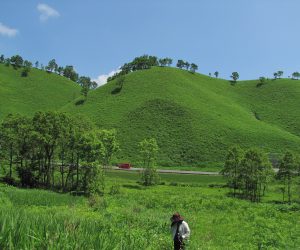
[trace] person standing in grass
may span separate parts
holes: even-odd
[[[174,243],[174,250],[184,250],[185,248],[185,241],[189,238],[190,234],[190,229],[187,223],[188,222],[185,222],[183,217],[178,213],[174,213],[170,219],[171,221],[171,230],[172,236]]]

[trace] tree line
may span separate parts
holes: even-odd
[[[138,70],[142,70],[149,69],[154,66],[169,67],[173,64],[173,59],[167,57],[165,58],[159,58],[155,56],[154,56],[145,55],[134,58],[131,62],[127,63],[120,67],[120,71],[116,73],[112,76],[107,79],[108,82],[113,80],[119,77]],[[176,66],[181,69],[185,69],[190,71],[192,73],[196,73],[194,72],[198,70],[198,66],[194,63],[189,63],[180,59],[177,63]]]
[[[74,119],[63,113],[53,112],[38,112],[31,118],[19,115],[8,115],[1,124],[0,133],[1,157],[3,166],[8,166],[9,171],[6,176],[7,182],[14,182],[13,167],[15,167],[22,186],[36,187],[40,186],[54,189],[56,184],[57,172],[60,172],[60,188],[63,190],[69,190],[80,189],[87,191],[88,179],[92,177],[94,170],[92,163],[98,162],[107,166],[112,155],[118,148],[115,137],[115,132],[108,130],[100,130],[95,128],[89,123],[82,119]]]
[[[82,95],[86,98],[89,90],[97,88],[97,83],[91,80],[91,78],[86,76],[81,76],[77,73],[72,65],[68,65],[64,67],[58,65],[55,59],[51,59],[46,66],[36,61],[34,65],[35,68],[43,70],[49,73],[55,73],[61,76],[63,76],[77,83],[82,87],[81,91]],[[27,60],[25,60],[19,55],[15,55],[9,58],[5,58],[5,56],[1,54],[0,59],[0,63],[4,64],[9,67],[10,65],[16,70],[21,69],[21,76],[24,77],[28,76],[33,66],[33,63]]]
[[[279,169],[276,174],[271,163],[265,153],[258,149],[251,149],[244,151],[239,146],[235,146],[230,148],[227,154],[223,170],[221,172],[227,179],[227,185],[231,188],[231,192],[234,197],[241,197],[256,202],[260,202],[266,191],[269,183],[276,178],[280,183],[280,190],[283,196],[283,202],[285,202],[287,194],[287,201],[291,204],[292,196],[292,188],[295,178],[300,175],[300,157],[290,152],[286,152],[280,161],[279,165]]]
[[[111,165],[112,157],[118,153],[120,149],[115,130],[98,129],[95,125],[82,117],[71,117],[63,112],[36,112],[32,118],[16,114],[7,116],[0,125],[0,153],[1,167],[5,173],[4,181],[10,184],[16,184],[16,176],[20,181],[20,185],[24,187],[40,187],[65,191],[81,191],[85,193],[96,192],[100,194],[103,190],[104,186],[104,169]],[[158,147],[155,139],[145,139],[139,145],[139,153],[141,157],[141,165],[145,170],[141,178],[143,185],[152,185],[157,183],[157,178],[155,166],[155,160],[158,149]]]

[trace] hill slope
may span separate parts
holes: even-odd
[[[39,110],[57,110],[59,109],[79,96],[80,92],[80,87],[73,82],[65,78],[52,73],[47,73],[44,71],[32,69],[28,77],[21,77],[21,70],[15,70],[10,66],[9,68],[0,63],[0,119],[1,119],[10,113],[17,113],[30,115]]]
[[[237,86],[231,86],[228,81],[190,73],[179,69],[154,67],[150,70],[138,71],[127,75],[123,88],[120,92],[115,91],[116,87],[114,80],[90,93],[86,102],[82,105],[75,105],[75,101],[67,105],[62,109],[72,113],[80,113],[88,117],[101,127],[117,129],[122,149],[120,157],[124,160],[137,161],[136,155],[138,142],[147,137],[155,137],[158,141],[160,148],[159,165],[197,165],[201,162],[214,161],[222,161],[229,145],[238,144],[244,147],[250,147],[255,146],[264,148],[267,152],[280,153],[288,148],[295,150],[300,149],[300,116],[298,112],[300,105],[300,82],[291,80],[284,80],[268,81],[266,85],[256,88],[257,81],[239,82]]]

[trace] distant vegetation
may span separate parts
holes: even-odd
[[[53,189],[59,188],[64,191],[71,190],[81,190],[89,194],[93,190],[97,190],[101,194],[101,189],[94,187],[104,184],[98,181],[102,174],[98,165],[108,167],[112,157],[119,147],[116,141],[115,131],[111,130],[100,130],[95,128],[87,121],[81,118],[72,118],[63,113],[51,112],[38,112],[31,118],[18,115],[8,115],[1,124],[0,129],[0,151],[2,163],[6,171],[4,179],[7,183],[14,184],[15,181],[12,169],[16,169],[20,183],[24,187],[37,187],[41,186]],[[97,184],[92,182],[97,180]]]
[[[163,58],[159,59],[155,56],[143,55],[144,56],[137,57],[132,61],[128,63],[125,63],[121,68],[120,66],[120,71],[107,79],[108,82],[113,80],[119,77],[119,76],[123,76],[130,73],[135,71],[149,69],[154,66],[159,66],[163,67],[167,66],[169,67],[173,64],[173,59],[169,58]],[[196,64],[183,61],[184,60],[178,60],[177,64],[176,66],[181,69],[184,68],[187,70],[190,70],[191,73],[195,73],[196,70],[198,70],[198,66]]]
[[[300,155],[297,156],[290,152],[286,152],[282,159],[280,160],[279,169],[276,177],[270,161],[262,151],[258,149],[250,149],[244,152],[240,147],[236,146],[229,149],[228,153],[222,173],[228,180],[227,184],[232,190],[232,195],[248,199],[254,202],[258,202],[261,201],[261,197],[264,196],[268,186],[274,179],[275,176],[281,183],[280,191],[282,192],[282,202],[285,202],[285,194],[287,194],[289,203],[291,203],[292,191],[293,180],[299,176],[300,176]]]

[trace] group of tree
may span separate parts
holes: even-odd
[[[81,92],[84,97],[86,98],[89,91],[89,90],[94,89],[98,86],[96,82],[91,80],[90,77],[83,76],[79,76],[79,74],[75,71],[73,66],[72,65],[68,65],[64,67],[60,66],[57,64],[55,59],[51,59],[45,67],[37,61],[35,63],[35,67],[44,70],[50,73],[55,73],[59,75],[63,76],[79,84],[82,88]],[[30,61],[26,60],[25,60],[19,55],[15,55],[9,58],[5,58],[2,54],[0,57],[0,63],[3,63],[7,66],[13,66],[13,68],[17,70],[21,68],[22,68],[21,75],[21,76],[26,77],[27,77],[33,65]]]
[[[180,59],[179,61],[178,59],[176,66],[181,69],[185,69],[190,71],[192,73],[196,73],[194,72],[198,70],[198,66],[194,63],[190,63],[186,61]]]
[[[22,77],[27,77],[32,67],[32,63],[31,62],[27,60],[23,60],[23,59],[21,56],[17,55],[15,55],[10,58],[5,58],[4,55],[1,55],[0,58],[0,63],[2,63],[6,65],[7,66],[13,66],[14,69],[19,70],[17,69],[22,69],[21,74]]]
[[[162,67],[171,66],[173,62],[173,59],[167,57],[158,59],[158,57],[154,56],[145,55],[138,57],[134,58],[134,60],[128,63],[125,63],[121,68],[120,66],[120,71],[107,79],[108,82],[113,80],[117,78],[122,75],[124,76],[125,75],[131,72],[137,71],[138,70],[142,70],[149,69],[153,66],[160,66]],[[193,73],[197,70],[198,70],[198,66],[196,64],[192,63],[191,64],[182,60],[178,60],[177,65],[178,68],[184,68],[189,71]]]
[[[280,79],[282,77],[284,72],[280,70],[281,71],[274,72],[273,76],[274,74],[274,79],[278,79],[279,78]]]
[[[278,180],[280,180],[281,184],[281,188],[280,189],[282,193],[283,202],[284,202],[286,197],[285,196],[287,193],[288,202],[291,203],[292,193],[292,188],[294,181],[295,177],[300,175],[300,160],[298,155],[298,157],[294,154],[292,152],[288,151],[289,152],[286,152],[281,161],[279,166],[279,170],[276,176]]]
[[[113,130],[101,130],[96,128],[89,122],[81,118],[74,118],[69,116],[64,113],[54,112],[38,112],[31,118],[19,115],[8,115],[3,121],[0,126],[0,145],[1,167],[6,170],[6,181],[12,183],[14,182],[13,170],[16,170],[22,186],[31,187],[41,187],[55,189],[59,189],[64,191],[81,190],[85,192],[89,192],[89,185],[93,185],[90,180],[99,178],[94,174],[101,174],[102,167],[110,164],[112,156],[118,151],[119,146],[116,140],[116,132]]]
[[[256,202],[260,202],[262,196],[264,196],[268,185],[275,177],[281,181],[281,190],[283,194],[283,201],[285,201],[285,195],[287,192],[288,198],[288,202],[291,202],[291,188],[294,177],[300,174],[300,161],[290,152],[288,152],[282,157],[278,173],[276,175],[272,165],[265,153],[258,149],[250,149],[244,152],[239,146],[235,146],[230,148],[228,152],[222,173],[228,179],[227,185],[231,188],[233,197],[238,196]]]
[[[122,66],[120,67],[120,71],[116,73],[112,76],[107,79],[108,82],[113,80],[123,75],[123,76],[131,72],[137,71],[138,70],[142,70],[149,69],[153,66],[159,66],[161,62],[156,56],[143,55],[143,56],[138,57],[134,58],[134,60],[128,63],[126,63]],[[166,58],[164,58],[164,62],[167,61],[166,65],[170,64],[172,63],[172,59]]]
[[[112,158],[120,149],[119,144],[116,138],[116,130],[111,130],[99,129],[90,122],[80,117],[71,117],[63,112],[36,112],[32,118],[26,116],[9,114],[0,125],[0,167],[5,174],[4,181],[10,184],[19,184],[24,187],[46,188],[54,190],[83,192],[85,194],[103,194],[105,185],[105,170],[111,166]],[[158,151],[157,143],[155,139],[145,139],[139,143],[140,166],[143,168],[141,179],[142,184],[147,186],[157,184],[159,179],[157,173],[155,164]]]

